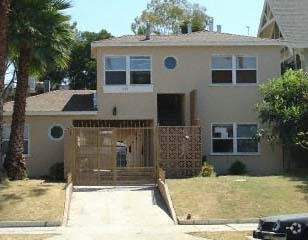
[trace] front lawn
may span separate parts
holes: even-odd
[[[23,181],[14,181],[10,182],[6,181],[0,183],[0,221],[62,221],[63,212],[64,210],[65,188],[65,183],[47,183],[42,180],[25,180]]]
[[[230,176],[215,177],[203,178],[199,177],[187,179],[168,179],[167,181],[177,216],[181,218],[186,218],[187,214],[191,214],[192,219],[235,219],[256,218],[270,215],[308,212],[308,177],[294,176],[266,176],[262,177]]]
[[[246,237],[251,236],[251,233],[249,232],[198,232],[196,233],[191,233],[191,235],[205,238],[209,240],[245,240],[249,239]]]

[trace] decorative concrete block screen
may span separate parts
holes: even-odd
[[[182,178],[195,176],[199,174],[202,166],[201,127],[197,126],[189,126],[187,127],[158,127],[158,163],[160,167],[166,171],[166,178]]]

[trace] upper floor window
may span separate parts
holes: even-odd
[[[131,56],[129,57],[130,65],[130,84],[151,84],[151,58],[147,56]]]
[[[212,76],[212,84],[257,84],[257,61],[255,56],[212,56],[211,60]]]
[[[105,56],[105,85],[125,85],[146,84],[151,84],[151,65],[152,65],[150,56]]]
[[[113,57],[106,57],[105,60],[105,84],[108,85],[121,85],[126,84],[126,69],[127,71],[126,62],[126,57],[117,57],[111,56]]]

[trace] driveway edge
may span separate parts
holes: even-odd
[[[71,202],[71,199],[73,191],[73,186],[72,182],[71,182],[66,185],[65,195],[65,199],[63,217],[62,226],[66,226],[68,221],[69,215],[70,206]]]
[[[179,219],[178,217],[178,224],[183,225],[218,225],[237,224],[252,224],[257,223],[259,222],[259,218],[240,219],[199,219],[191,220]]]
[[[172,201],[167,184],[160,179],[159,178],[157,182],[158,188],[166,204],[172,219],[176,225],[178,224],[178,220],[176,214]]]

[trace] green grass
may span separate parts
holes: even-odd
[[[235,219],[256,218],[270,215],[295,213],[304,212],[308,212],[308,178],[303,176],[266,176],[262,177],[230,176],[215,177],[205,178],[199,177],[187,179],[171,180],[167,180],[172,200],[178,217],[184,218],[190,213],[193,219]]]
[[[0,221],[62,221],[65,197],[65,183],[47,183],[42,180],[24,180],[22,181],[14,181],[10,182],[6,181],[0,183]]]
[[[247,240],[247,236],[251,236],[251,233],[249,232],[198,232],[196,233],[191,233],[191,235],[199,237],[207,238],[209,240]]]
[[[51,235],[43,234],[45,235],[37,234],[28,235],[20,234],[6,234],[4,235],[0,235],[0,240],[44,240],[54,236],[55,235]]]

